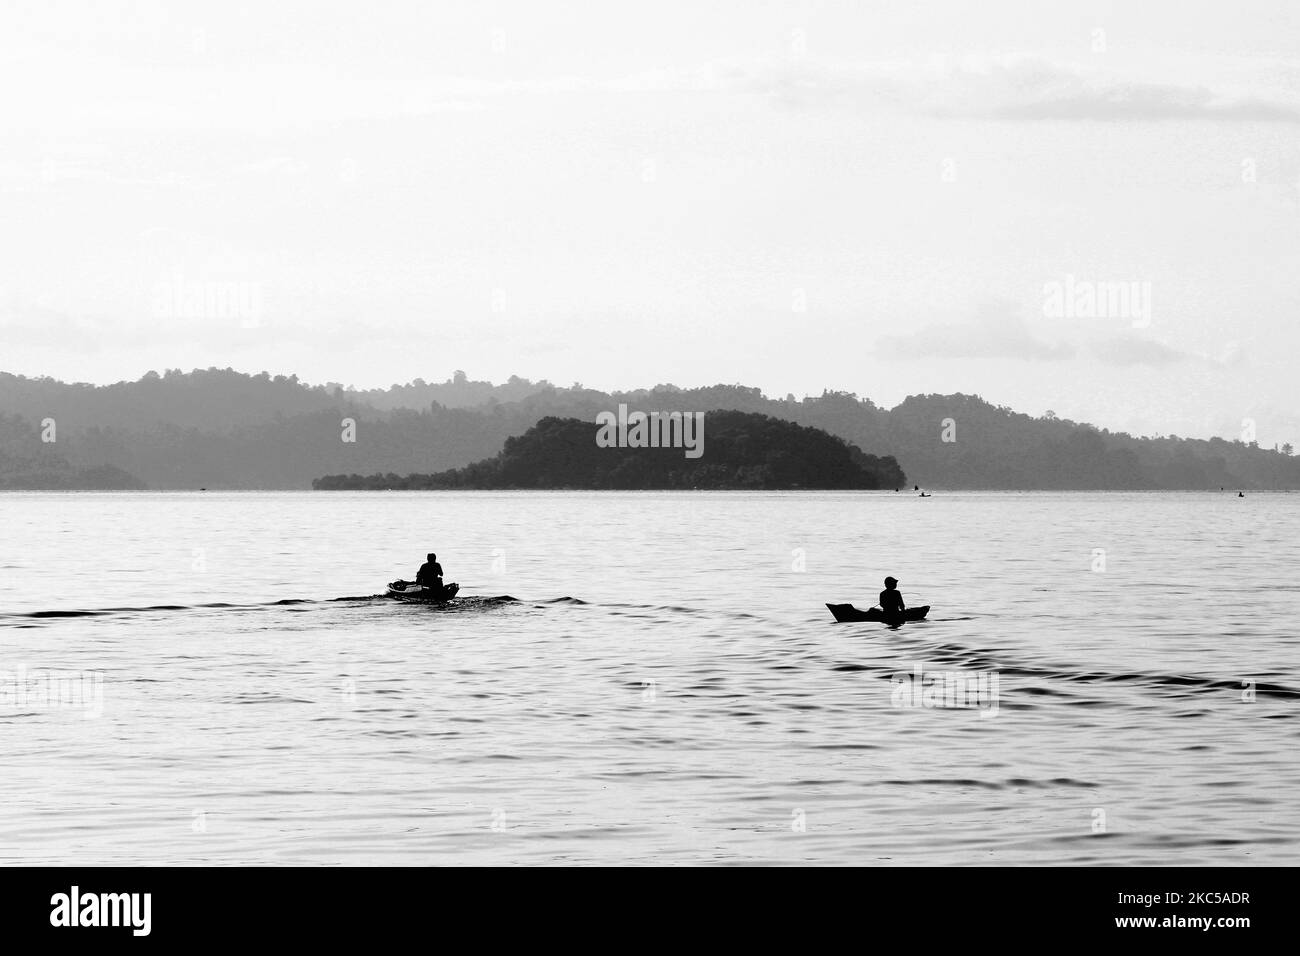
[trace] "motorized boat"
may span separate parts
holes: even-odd
[[[387,584],[387,596],[399,600],[411,602],[436,603],[445,603],[455,597],[460,586],[454,582],[445,584],[440,588],[431,588],[420,585],[414,582],[400,580]]]

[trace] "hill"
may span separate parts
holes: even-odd
[[[905,477],[894,459],[871,456],[826,432],[755,413],[718,411],[704,413],[702,456],[689,458],[681,447],[602,447],[597,440],[599,429],[592,421],[547,417],[520,436],[507,439],[502,453],[463,468],[425,475],[326,476],[312,483],[317,490],[368,489],[765,489],[875,489],[902,485]]]
[[[623,403],[646,412],[725,410],[751,412],[822,430],[877,455],[894,457],[912,481],[929,487],[988,489],[1300,489],[1300,457],[1240,441],[1137,437],[1051,416],[1033,417],[970,395],[914,395],[888,410],[852,393],[828,391],[816,397],[771,399],[755,388],[727,384],[685,390],[671,385],[613,393],[514,378],[500,387],[459,374],[439,385],[417,381],[386,390],[356,391],[338,385],[308,386],[294,377],[212,369],[147,375],[138,381],[96,386],[0,374],[0,410],[25,421],[27,438],[5,448],[13,456],[31,459],[42,452],[34,425],[47,417],[58,420],[58,452],[74,470],[111,465],[156,488],[307,488],[319,476],[330,474],[433,474],[487,459],[548,416],[586,421]],[[355,423],[354,441],[345,441],[345,419]]]
[[[49,444],[42,443],[37,431],[20,418],[0,415],[0,490],[140,490],[146,487],[137,477],[111,465],[82,468],[75,467]]]

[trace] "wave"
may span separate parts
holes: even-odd
[[[21,612],[0,613],[0,620],[32,620],[105,617],[155,613],[213,610],[251,610],[281,607],[341,603],[383,602],[387,606],[463,607],[476,607],[520,603],[519,599],[509,595],[460,597],[446,605],[403,605],[393,601],[385,594],[317,599],[299,598],[286,598],[273,601],[248,603],[212,602],[193,604],[169,604],[81,609],[51,609]],[[562,598],[556,600],[577,600]]]
[[[1039,678],[1051,681],[1088,684],[1128,684],[1160,689],[1175,689],[1194,692],[1242,691],[1244,678],[1230,679],[1200,676],[1131,671],[1082,670],[1061,665],[1035,664],[1005,659],[990,652],[957,644],[931,644],[913,659],[927,665],[940,664],[951,665],[976,671],[996,672],[1003,677]],[[1259,696],[1282,699],[1300,699],[1300,689],[1281,684],[1253,680],[1249,686]],[[899,672],[898,666],[843,663],[831,668],[837,671],[871,671],[891,675]],[[1050,690],[1026,689],[1026,693],[1053,694]]]
[[[448,610],[478,608],[499,605],[528,603],[536,607],[553,606],[598,607],[617,612],[654,612],[700,616],[717,615],[717,610],[663,604],[607,603],[596,604],[571,595],[526,601],[510,595],[461,595],[446,604],[393,602],[386,593],[348,595],[330,598],[285,598],[263,602],[240,603],[224,601],[189,604],[167,604],[76,609],[46,609],[31,611],[0,613],[0,620],[32,620],[89,618],[170,612],[213,610],[250,610],[282,607],[339,604],[381,603],[386,606],[411,606]],[[727,611],[727,618],[761,619],[756,615],[735,611]]]
[[[994,790],[1045,789],[1072,788],[1087,789],[1099,787],[1096,783],[1065,777],[1046,779],[1023,778],[1017,777],[1001,781],[970,778],[887,779],[869,782],[865,786],[918,786],[927,788],[945,786]]]
[[[716,608],[705,609],[676,605],[620,603],[616,602],[600,604],[596,606],[619,611],[651,611],[711,617],[724,617],[728,619],[738,619],[767,620],[761,616],[746,612]]]

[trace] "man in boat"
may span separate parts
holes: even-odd
[[[443,571],[436,559],[436,553],[428,553],[426,562],[420,568],[416,576],[416,584],[433,589],[441,589],[443,585]]]
[[[896,586],[899,581],[891,576],[884,579],[885,589],[879,594],[879,604],[885,618],[903,618],[906,609],[904,601]]]

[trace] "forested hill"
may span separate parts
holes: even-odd
[[[146,485],[134,476],[111,465],[76,467],[56,451],[56,445],[41,441],[39,433],[25,420],[0,414],[0,490],[142,490]]]
[[[228,369],[210,368],[186,373],[178,369],[147,373],[138,381],[99,386],[82,383],[66,383],[50,378],[27,378],[0,371],[0,412],[35,420],[48,417],[74,419],[79,427],[147,428],[159,422],[209,431],[223,431],[338,407],[367,407],[375,410],[428,409],[435,403],[444,408],[465,408],[513,402],[556,388],[550,384],[513,377],[503,385],[471,380],[461,371],[443,383],[426,383],[421,379],[384,389],[355,390],[334,382],[310,387],[293,375],[247,374]]]
[[[468,466],[431,475],[329,475],[312,483],[317,490],[457,489],[787,489],[868,490],[901,486],[905,477],[893,458],[875,458],[823,431],[755,413],[716,411],[702,415],[694,458],[682,447],[604,447],[597,442],[598,428],[591,420],[546,417],[522,435],[507,439],[501,454]]]
[[[547,416],[593,422],[597,413],[624,405],[646,412],[750,411],[826,431],[873,455],[894,457],[911,482],[935,488],[1078,489],[1300,489],[1300,458],[1238,441],[1135,437],[1053,417],[1036,418],[965,395],[919,395],[889,410],[850,393],[828,392],[799,400],[766,398],[758,389],[732,385],[683,390],[667,384],[650,390],[610,393],[514,378],[504,385],[473,381],[461,373],[441,384],[416,383],[363,393],[334,384],[310,387],[293,376],[248,375],[227,369],[183,373],[173,370],[103,387],[0,374],[0,411],[13,426],[0,431],[0,450],[12,479],[42,454],[58,456],[73,473],[113,466],[154,488],[308,488],[316,477],[333,474],[432,474],[496,456],[508,437],[520,436]],[[57,441],[43,445],[38,438],[45,418],[57,423]]]

